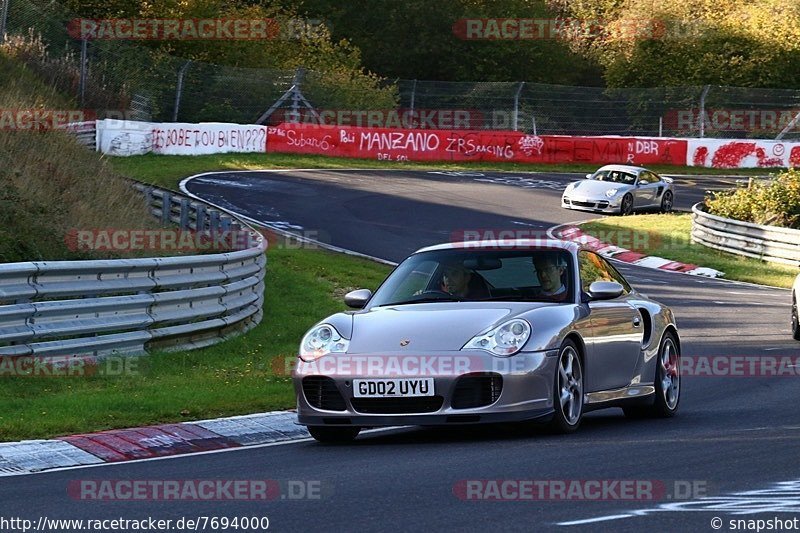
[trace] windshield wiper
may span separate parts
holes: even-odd
[[[418,298],[406,300],[402,300],[397,302],[391,302],[384,304],[379,305],[375,307],[378,307],[399,305],[414,304],[419,303],[442,302],[462,302],[466,300],[453,297],[424,297],[422,298]]]
[[[530,297],[519,295],[506,295],[504,296],[496,296],[487,298],[483,298],[475,301],[500,301],[504,300],[509,301],[538,301],[540,300],[535,300]]]

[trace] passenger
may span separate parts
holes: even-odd
[[[569,293],[565,284],[566,263],[563,258],[559,257],[559,253],[544,253],[533,256],[532,260],[534,271],[540,283],[540,290],[537,296],[543,296],[554,301],[565,301],[569,299]]]

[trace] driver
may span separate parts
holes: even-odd
[[[460,298],[477,299],[484,298],[488,298],[490,295],[486,284],[479,275],[464,267],[460,261],[444,264],[441,290]]]

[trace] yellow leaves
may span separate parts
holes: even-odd
[[[708,84],[777,87],[797,86],[796,65],[800,65],[800,0],[638,0],[623,0],[617,9],[609,11],[613,19],[606,21],[607,34],[588,45],[590,52],[606,70],[606,78],[611,86],[633,86],[652,85],[655,75],[660,85],[701,85]],[[651,32],[645,31],[632,36],[630,31],[618,31],[635,23],[655,29]],[[587,6],[578,2],[576,10]]]

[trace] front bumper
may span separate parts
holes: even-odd
[[[390,360],[406,361],[410,358],[427,358],[440,361],[461,359],[462,364],[445,365],[458,371],[425,373],[415,375],[378,372],[352,372],[354,365],[339,365],[337,359],[349,359],[348,363],[359,357],[355,355],[330,355],[322,358],[315,363],[330,358],[326,368],[319,364],[299,362],[292,375],[297,398],[298,424],[310,426],[348,426],[375,427],[409,425],[441,425],[503,422],[535,419],[550,415],[553,411],[553,393],[557,356],[557,349],[544,352],[524,352],[511,357],[496,357],[484,352],[451,352],[436,354],[395,354],[384,356],[360,356],[364,358],[380,358],[384,369],[392,367]],[[420,378],[431,377],[434,381],[434,397],[413,398],[367,399],[353,397],[353,379]],[[464,406],[465,383],[487,383],[501,381],[501,386],[496,399],[477,406]],[[322,390],[315,387],[323,379],[326,397],[334,399],[326,402],[322,400]]]
[[[621,199],[616,197],[599,199],[594,199],[575,197],[563,195],[561,204],[562,208],[586,211],[609,213],[618,213],[620,208]]]

